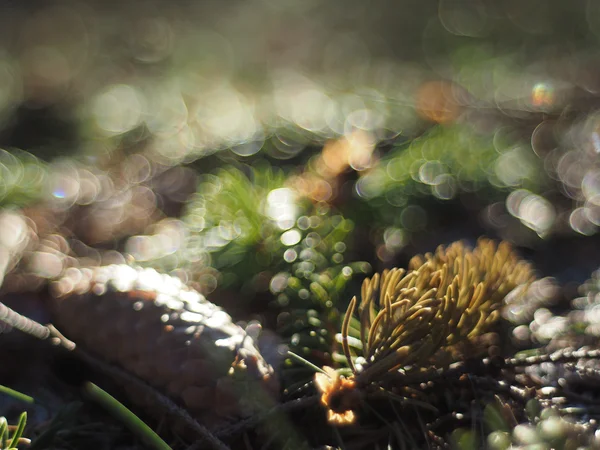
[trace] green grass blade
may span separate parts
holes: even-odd
[[[0,393],[3,393],[8,395],[18,400],[31,404],[33,404],[35,401],[33,397],[27,395],[7,387],[2,385],[0,385]]]
[[[94,401],[98,403],[111,414],[118,419],[129,429],[152,448],[158,450],[171,450],[171,447],[164,442],[155,432],[132,412],[112,396],[96,385],[87,381],[84,385],[84,390]]]

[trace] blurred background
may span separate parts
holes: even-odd
[[[411,255],[460,238],[473,239],[482,234],[513,241],[541,272],[567,282],[582,283],[599,264],[594,248],[600,220],[599,58],[600,6],[593,1],[453,1],[343,2],[254,0],[241,2],[83,2],[3,1],[0,17],[0,199],[5,227],[1,265],[6,273],[18,269],[47,280],[71,265],[129,261],[175,274],[208,295],[220,287],[241,289],[250,296],[279,294],[288,283],[274,276],[299,270],[305,278],[328,268],[361,261],[351,272],[363,273],[405,263]],[[16,276],[5,288],[18,290],[29,284]],[[314,260],[318,242],[323,246],[320,262]],[[325,245],[322,237],[337,232]]]
[[[240,2],[69,2],[1,2],[0,24],[0,200],[10,232],[5,232],[2,265],[6,273],[19,264],[42,278],[54,277],[67,266],[128,260],[174,273],[207,294],[220,287],[244,286],[248,293],[268,292],[275,260],[299,264],[302,242],[319,226],[344,225],[343,253],[331,248],[323,266],[363,260],[363,271],[405,264],[410,255],[459,238],[472,239],[482,234],[510,240],[538,263],[539,270],[567,282],[583,282],[599,262],[593,250],[600,219],[599,59],[596,51],[600,34],[600,7],[593,1],[453,1],[343,2],[257,0]],[[297,220],[315,218],[308,226]]]

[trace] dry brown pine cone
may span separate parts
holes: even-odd
[[[64,335],[95,355],[119,366],[149,383],[184,405],[199,422],[210,429],[216,429],[242,417],[250,416],[269,406],[278,394],[278,383],[272,368],[266,363],[252,339],[242,328],[234,324],[230,316],[197,292],[185,286],[179,279],[148,269],[135,268],[125,265],[112,265],[87,269],[69,268],[60,279],[51,283],[50,287],[53,322]]]

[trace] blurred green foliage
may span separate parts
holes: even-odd
[[[10,151],[0,150],[0,206],[7,207],[21,207],[43,199],[46,193],[45,191],[47,179],[48,166],[31,154],[25,151],[14,149]]]
[[[357,192],[366,200],[371,201],[382,196],[394,206],[401,206],[412,196],[433,196],[446,201],[465,191],[470,192],[482,190],[491,186],[501,189],[520,187],[531,189],[540,189],[546,179],[541,163],[531,149],[519,142],[509,142],[500,134],[484,134],[475,130],[469,125],[459,125],[448,127],[436,127],[425,135],[401,145],[395,146],[387,153],[378,166],[361,177],[357,184]]]
[[[232,166],[202,177],[196,197],[188,205],[182,219],[189,229],[189,235],[182,260],[191,263],[189,271],[202,273],[203,265],[216,269],[220,289],[234,289],[248,298],[268,292],[273,296],[273,306],[276,311],[282,311],[277,320],[277,332],[289,342],[292,351],[321,363],[329,362],[340,315],[348,299],[344,296],[348,282],[356,275],[367,273],[370,269],[369,263],[349,261],[346,254],[352,252],[354,224],[326,203],[314,204],[286,186],[284,173],[263,161],[244,170]]]

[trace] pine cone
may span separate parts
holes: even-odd
[[[67,337],[102,359],[115,364],[154,386],[185,406],[198,421],[212,430],[237,419],[254,414],[267,407],[278,394],[278,383],[271,366],[266,363],[250,336],[240,327],[234,324],[230,316],[176,278],[161,274],[151,269],[143,269],[122,265],[113,265],[90,269],[68,269],[64,276],[51,284],[52,312],[55,324]]]

